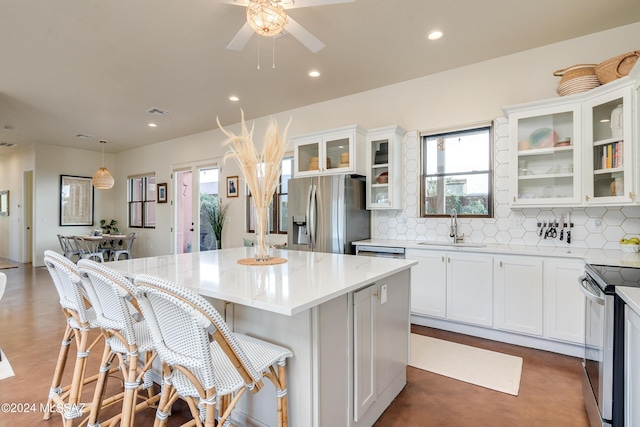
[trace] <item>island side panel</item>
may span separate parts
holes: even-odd
[[[293,358],[288,359],[287,368],[288,409],[289,425],[322,426],[348,425],[349,413],[349,362],[349,316],[347,295],[343,295],[304,312],[291,316],[282,315],[240,305],[234,305],[233,312],[234,331],[267,340],[290,348],[294,354]],[[256,395],[249,395],[240,402],[233,418],[248,426],[277,426],[275,390],[268,381],[264,381],[268,390],[263,390]]]
[[[372,369],[369,374],[375,378],[375,401],[355,420],[353,408],[351,408],[351,418],[349,426],[353,427],[372,426],[406,385],[406,368],[409,361],[410,331],[410,268],[377,281],[371,285],[371,293],[374,299],[373,332],[375,342]],[[352,352],[356,355],[366,349],[354,348]],[[386,302],[382,302],[384,293],[382,288],[386,284]]]

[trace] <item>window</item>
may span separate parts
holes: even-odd
[[[293,162],[293,157],[284,157],[282,161],[282,173],[280,179],[280,184],[277,189],[270,207],[270,233],[286,234],[288,226],[288,181],[292,178]],[[247,232],[254,232],[255,228],[255,210],[251,194],[247,194]]]
[[[483,126],[422,135],[422,151],[421,192],[423,196],[421,204],[421,217],[449,216],[453,208],[459,216],[476,217],[492,217],[492,125],[488,124]]]
[[[129,227],[134,228],[155,228],[156,222],[156,186],[155,175],[148,175],[129,178],[127,182],[128,188],[129,222]]]

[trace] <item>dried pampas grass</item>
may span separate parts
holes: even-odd
[[[282,162],[288,144],[287,135],[291,119],[289,121],[283,132],[279,132],[277,123],[271,117],[266,131],[264,144],[260,155],[253,142],[253,136],[254,126],[248,131],[244,118],[244,113],[241,109],[241,135],[237,135],[223,128],[217,118],[218,127],[229,138],[224,144],[230,146],[222,161],[233,158],[240,168],[253,199],[256,209],[257,222],[256,227],[256,234],[257,238],[256,247],[257,252],[263,251],[262,256],[266,258],[267,247],[266,238],[260,241],[262,236],[266,237],[266,233],[268,229],[267,218],[268,209],[279,184]]]

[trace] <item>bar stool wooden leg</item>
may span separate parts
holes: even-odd
[[[62,394],[62,380],[68,356],[69,351],[74,335],[72,328],[67,324],[63,337],[54,373],[49,394],[43,419],[48,420],[51,416],[51,410],[54,399],[53,396]]]

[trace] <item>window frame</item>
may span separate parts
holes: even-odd
[[[494,121],[486,121],[467,125],[429,131],[423,131],[419,133],[420,139],[420,168],[419,172],[420,186],[420,218],[446,218],[450,217],[450,213],[435,214],[428,214],[426,197],[427,193],[426,180],[429,177],[440,176],[444,177],[451,176],[487,174],[487,186],[488,190],[487,199],[487,214],[466,214],[457,212],[458,218],[483,218],[487,219],[494,218],[494,196],[495,190],[493,185],[494,181]],[[488,169],[477,171],[461,171],[453,173],[433,174],[426,175],[426,149],[425,145],[428,139],[441,136],[449,137],[453,134],[461,134],[475,132],[484,129],[488,129]]]
[[[153,208],[153,216],[155,219],[157,196],[157,184],[155,181],[155,173],[148,173],[150,174],[145,174],[127,177],[127,206],[128,204],[127,214],[128,228],[147,229],[156,229],[156,224],[154,221],[153,225],[148,225],[149,210]],[[134,225],[132,219],[132,210],[134,205],[140,205],[141,225]],[[135,194],[134,187],[135,183],[140,179],[142,183],[141,196],[141,200],[133,200],[134,194]],[[152,199],[149,198],[150,194],[150,186],[154,186],[154,191],[155,197]],[[150,182],[152,178],[153,182]]]

